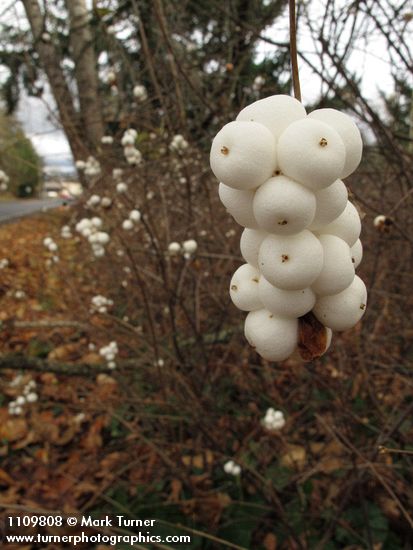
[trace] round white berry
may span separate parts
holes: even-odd
[[[283,235],[290,235],[298,233],[310,225],[314,217],[316,209],[316,199],[314,193],[300,184],[285,176],[280,176],[272,177],[259,187],[255,193],[253,204],[253,212],[260,228],[272,233]]]
[[[361,231],[361,224],[360,217],[354,205],[348,200],[344,211],[334,220],[330,223],[320,228],[316,233],[323,234],[330,234],[342,238],[351,248],[359,238]]]
[[[245,261],[257,268],[258,268],[258,255],[261,244],[266,237],[268,233],[254,229],[246,228],[242,233],[240,241],[240,247],[241,253]]]
[[[271,176],[275,168],[276,158],[275,141],[270,131],[264,125],[254,122],[248,122],[234,121],[224,126],[216,136],[213,141],[210,154],[210,160],[211,168],[217,178],[225,184],[236,189],[253,189],[259,186]]]
[[[247,340],[257,353],[267,360],[272,361],[282,361],[288,358],[294,351],[297,345],[298,331],[298,324],[297,319],[286,318],[277,316],[265,309],[261,309],[250,313],[246,316],[244,331]]]
[[[258,286],[260,274],[256,268],[248,264],[244,264],[237,269],[232,278],[230,284],[230,294],[232,301],[237,308],[244,311],[251,311],[261,309],[262,305],[258,296]]]
[[[257,223],[254,217],[252,205],[253,205],[254,191],[252,190],[240,190],[232,188],[220,182],[219,189],[219,196],[221,201],[227,210],[233,217],[238,224],[244,227],[257,228]]]
[[[276,287],[286,290],[300,290],[310,287],[320,273],[323,265],[323,249],[318,238],[313,235],[310,231],[304,230],[296,235],[286,236],[270,235],[265,238],[260,247],[259,254],[259,269],[267,280]]]
[[[122,228],[127,231],[128,231],[132,230],[134,226],[132,220],[128,219],[127,219],[122,222]]]
[[[279,166],[283,173],[313,190],[318,190],[329,186],[341,176],[345,160],[345,148],[342,140],[335,130],[321,121],[307,118],[292,123],[280,136],[277,149]]]
[[[324,189],[315,192],[316,202],[316,210],[314,218],[309,228],[312,230],[316,230],[331,222],[343,212],[347,204],[348,196],[348,192],[344,183],[338,179],[331,185]]]
[[[363,254],[363,247],[361,242],[359,238],[356,242],[350,249],[352,261],[355,269],[359,266],[362,260]]]
[[[181,250],[181,245],[177,242],[171,242],[168,246],[168,251],[170,255],[177,255]]]
[[[305,109],[301,103],[293,97],[286,95],[274,95],[257,101],[246,107],[239,113],[236,119],[238,121],[252,121],[260,123],[267,127],[272,133],[276,141],[284,130],[293,122],[306,117],[306,113]]]
[[[355,269],[351,257],[350,249],[347,243],[338,237],[331,235],[320,235],[319,240],[323,248],[323,267],[321,272],[312,285],[312,289],[316,294],[320,296],[337,294],[349,286],[353,281],[355,274]]]
[[[182,248],[184,252],[190,254],[194,254],[196,251],[198,247],[197,243],[194,239],[190,239],[185,241],[182,243]]]
[[[340,331],[348,330],[356,325],[363,315],[366,309],[367,299],[367,293],[366,288],[362,280],[356,275],[351,285],[341,292],[337,294],[329,296],[323,296],[317,299],[313,312],[320,322],[333,330]]]
[[[346,157],[344,167],[340,176],[341,178],[345,178],[355,171],[361,161],[363,146],[361,135],[359,129],[351,118],[347,115],[337,110],[328,108],[313,111],[308,116],[311,118],[322,121],[335,129],[340,136],[344,144],[346,152]]]
[[[133,222],[139,222],[141,218],[141,213],[139,210],[135,209],[130,212],[129,217]]]
[[[316,298],[314,292],[309,288],[298,290],[285,290],[277,288],[270,283],[261,275],[258,286],[259,298],[265,308],[276,315],[283,317],[297,318],[306,314],[313,308]]]

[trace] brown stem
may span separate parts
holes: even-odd
[[[290,40],[290,51],[291,65],[294,95],[297,100],[301,101],[301,92],[299,76],[298,63],[297,49],[296,30],[296,19],[295,0],[289,0],[289,18]]]

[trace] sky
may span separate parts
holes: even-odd
[[[25,95],[21,99],[18,110],[18,118],[21,122],[25,131],[32,141],[39,154],[43,159],[46,167],[58,168],[63,174],[72,171],[72,160],[69,146],[63,132],[56,127],[56,122],[51,119],[50,114],[53,110],[53,100],[51,94],[46,89],[42,99],[36,98]],[[361,78],[361,87],[365,97],[375,104],[379,104],[379,89],[390,93],[393,88],[393,79],[391,73],[391,65],[385,41],[377,34],[373,32],[359,41],[359,48],[354,50],[347,62],[347,66]],[[313,74],[310,68],[300,62],[300,76],[303,100],[304,105],[313,102],[320,93],[321,85],[318,77]],[[280,41],[288,41],[288,14],[287,10],[265,34],[270,38]],[[314,51],[315,45],[308,31],[303,25],[298,31],[298,49],[315,60],[317,55]],[[258,61],[273,54],[275,47],[265,42],[258,43],[257,54]],[[311,19],[317,23],[317,18],[322,12],[325,0],[311,0]],[[408,9],[413,9],[413,4],[412,0],[401,2]],[[343,0],[343,5],[349,4]],[[343,41],[346,37],[344,32]]]

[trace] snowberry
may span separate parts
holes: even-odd
[[[309,228],[312,230],[316,230],[331,222],[343,212],[347,204],[348,196],[348,192],[344,183],[338,179],[331,185],[325,188],[315,192],[316,204],[316,210],[314,218]]]
[[[284,130],[293,122],[306,117],[306,112],[302,104],[296,99],[286,95],[275,95],[259,100],[244,108],[238,115],[236,121],[254,121],[262,124],[270,130],[276,141]]]
[[[127,219],[122,222],[122,228],[127,231],[129,231],[133,229],[134,225],[132,221],[133,220]]]
[[[143,102],[144,101],[147,99],[147,92],[145,86],[141,85],[136,85],[133,89],[133,93],[134,97]]]
[[[342,175],[345,159],[345,148],[342,140],[335,130],[323,122],[314,119],[306,118],[292,123],[287,128],[281,135],[278,142],[278,160],[281,171],[288,176],[313,190],[318,190],[329,186]]]
[[[316,199],[314,193],[300,184],[285,176],[280,176],[272,177],[260,186],[255,193],[253,204],[253,212],[260,228],[272,233],[283,235],[291,235],[299,232],[309,226],[313,219],[316,209]]]
[[[297,318],[302,316],[309,312],[314,306],[316,299],[314,292],[309,287],[301,290],[284,290],[276,287],[269,283],[262,274],[259,279],[258,290],[259,299],[266,309],[278,316],[284,317]]]
[[[356,242],[350,249],[352,261],[355,269],[359,266],[362,260],[363,254],[363,247],[361,242],[359,238]]]
[[[125,193],[128,189],[128,188],[127,184],[123,182],[119,182],[116,186],[116,191],[119,193]]]
[[[349,286],[353,281],[355,274],[355,269],[351,257],[350,249],[347,243],[338,237],[331,235],[320,235],[319,240],[323,248],[323,266],[321,272],[312,285],[312,289],[316,294],[320,296],[337,294]]]
[[[251,311],[263,308],[258,295],[258,286],[260,275],[257,269],[248,264],[244,264],[237,269],[232,278],[230,284],[230,292],[231,300],[238,309],[245,311]]]
[[[286,318],[276,316],[264,308],[259,310],[250,312],[246,317],[244,330],[246,339],[253,348],[265,359],[271,361],[282,361],[288,358],[293,352],[297,346],[298,330],[298,323],[297,319]]]
[[[361,228],[361,223],[359,215],[354,205],[348,200],[344,211],[334,220],[330,223],[317,230],[317,233],[322,234],[331,234],[341,238],[351,247],[353,246],[360,236]]]
[[[130,212],[129,217],[133,222],[139,222],[141,219],[141,213],[139,210],[135,209]]]
[[[181,245],[177,242],[171,242],[168,246],[168,251],[170,255],[176,255],[180,253],[181,249]]]
[[[31,392],[27,394],[26,399],[28,403],[33,403],[37,401],[38,400],[38,396],[35,392]]]
[[[254,217],[253,206],[254,191],[249,189],[245,190],[241,190],[235,189],[220,182],[219,189],[219,196],[221,201],[224,205],[229,213],[233,216],[236,222],[241,226],[253,228],[258,228],[257,223]]]
[[[107,208],[111,206],[112,202],[112,200],[108,197],[103,197],[101,200],[101,206],[105,208]]]
[[[392,219],[384,215],[379,215],[374,218],[374,219],[373,223],[374,227],[381,231],[386,231],[392,223]]]
[[[102,144],[113,144],[113,137],[108,135],[104,135],[106,136],[102,136],[101,141]]]
[[[225,472],[226,473],[235,476],[239,476],[241,473],[241,467],[233,461],[229,460],[224,464],[223,468]]]
[[[135,144],[135,137],[129,133],[125,133],[122,138],[121,140],[121,144],[123,147],[132,146]]]
[[[184,252],[190,255],[195,253],[198,247],[197,243],[194,239],[191,239],[187,240],[182,243],[182,248]]]
[[[186,150],[189,146],[188,142],[185,139],[181,134],[176,134],[173,138],[169,146],[171,151],[179,152],[182,151]]]
[[[96,206],[100,203],[101,199],[100,195],[94,194],[90,196],[87,203],[91,206]]]
[[[246,262],[258,268],[258,255],[261,244],[266,237],[268,233],[262,231],[246,228],[243,232],[241,236],[240,243],[240,247],[241,253]]]
[[[318,298],[313,311],[318,320],[323,324],[333,330],[340,331],[348,330],[356,325],[363,315],[365,311],[367,302],[367,293],[366,288],[362,280],[356,275],[351,285],[341,292],[337,294]]]
[[[276,154],[274,138],[268,129],[261,124],[256,122],[234,121],[224,126],[213,140],[210,155],[210,162],[212,170],[217,178],[225,184],[236,189],[253,189],[265,182],[272,174],[276,165]]]
[[[266,413],[262,421],[262,425],[269,431],[274,431],[281,430],[285,425],[285,420],[283,412],[278,410],[277,411],[270,407],[266,412]]]
[[[265,238],[260,247],[259,254],[259,267],[263,275],[270,283],[279,288],[287,290],[301,290],[309,287],[313,283],[320,273],[323,265],[323,249],[318,238],[313,235],[310,231],[305,230],[295,235],[286,236],[270,235]]]
[[[341,178],[345,178],[355,171],[361,161],[363,145],[360,132],[353,120],[347,115],[335,109],[326,108],[313,111],[308,116],[313,119],[320,120],[335,129],[340,136],[345,146],[346,156],[344,167],[340,176]]]

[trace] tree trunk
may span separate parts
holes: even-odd
[[[42,39],[42,35],[44,31],[44,18],[37,0],[22,0],[23,5],[30,25],[33,36],[35,48],[39,55],[40,61],[48,79],[58,110],[60,121],[68,139],[71,150],[75,159],[84,158],[88,152],[84,144],[84,139],[79,122],[79,118],[74,106],[72,97],[65,79],[60,63],[61,59],[54,47],[52,42],[48,42]]]
[[[96,66],[96,59],[93,44],[93,39],[89,23],[89,14],[84,0],[66,0],[66,6],[69,13],[70,25],[70,44],[75,65],[75,76],[77,84],[81,116],[87,138],[89,142],[94,149],[98,147],[104,132],[104,127],[98,91],[98,78]]]

